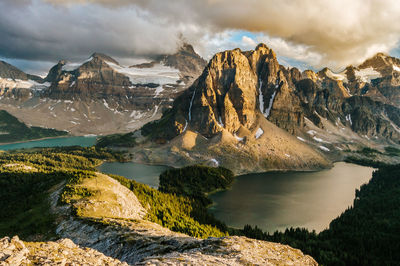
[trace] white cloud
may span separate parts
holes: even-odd
[[[252,39],[253,38],[247,36],[243,36],[242,39],[242,44],[245,46],[255,46],[257,45],[256,41]]]

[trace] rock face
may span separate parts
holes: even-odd
[[[395,80],[400,73],[399,60],[380,54],[357,67],[349,66],[343,73],[333,73],[330,69],[326,68],[317,73],[310,70],[302,72],[295,68],[287,68],[279,64],[274,52],[265,45],[261,44],[251,51],[231,50],[218,53],[213,57],[199,78],[175,100],[171,109],[165,111],[161,119],[145,125],[136,135],[141,146],[132,149],[138,162],[169,163],[180,166],[194,163],[219,164],[230,168],[237,173],[244,171],[260,171],[272,169],[309,169],[325,167],[329,164],[324,158],[338,159],[342,150],[357,148],[353,145],[369,145],[373,142],[386,145],[400,143],[400,107],[396,102],[400,91]],[[146,141],[142,136],[163,146],[146,145]],[[289,134],[284,134],[275,127],[286,130]],[[389,78],[392,85],[384,85]],[[146,152],[148,147],[153,152]]]
[[[190,45],[185,44],[176,54],[158,56],[156,61],[140,65],[128,67],[122,66],[115,59],[100,53],[95,53],[82,63],[69,63],[64,60],[59,61],[49,72],[45,78],[36,77],[25,73],[4,62],[0,62],[0,107],[29,124],[67,130],[75,134],[107,134],[119,132],[127,132],[137,128],[150,121],[159,118],[163,109],[170,107],[173,100],[183,90],[197,77],[204,67],[205,62],[193,49]]]
[[[127,263],[123,263],[116,259],[108,257],[97,251],[89,248],[81,248],[68,239],[62,239],[56,242],[37,243],[33,242],[29,242],[25,243],[16,236],[11,239],[7,237],[0,239],[0,266],[13,265],[94,265],[128,265]]]
[[[335,74],[330,70],[326,68],[317,73],[308,70],[302,73],[297,68],[287,69],[279,64],[273,51],[262,43],[253,51],[243,52],[239,49],[219,53],[214,56],[198,80],[175,101],[172,109],[164,117],[161,121],[168,125],[166,130],[162,129],[159,136],[166,139],[171,139],[188,129],[198,132],[206,137],[212,137],[224,129],[235,135],[242,129],[251,129],[255,124],[256,113],[262,113],[269,121],[293,134],[304,132],[306,118],[310,120],[317,126],[322,126],[320,120],[327,119],[335,124],[339,121],[346,125],[351,127],[354,132],[371,137],[379,137],[391,139],[396,141],[400,139],[398,117],[400,113],[399,106],[396,101],[400,90],[394,87],[396,78],[400,73],[400,60],[381,55],[367,61],[357,68],[350,67],[340,74]],[[391,81],[391,89],[384,85],[389,77]],[[377,96],[368,93],[369,90],[378,90]],[[384,87],[392,93],[384,93]]]

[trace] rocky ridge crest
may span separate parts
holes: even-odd
[[[168,264],[177,265],[245,265],[254,264],[275,265],[279,264],[292,265],[317,265],[316,261],[298,250],[285,245],[241,237],[208,238],[204,240],[198,239],[182,234],[173,232],[145,219],[142,206],[135,204],[127,204],[126,199],[137,198],[134,194],[114,180],[106,175],[98,174],[96,179],[84,180],[80,186],[89,190],[95,189],[100,197],[94,197],[84,198],[72,204],[78,204],[81,208],[81,213],[78,217],[71,215],[71,205],[56,205],[64,184],[60,184],[49,196],[53,211],[58,217],[57,235],[63,239],[56,242],[22,242],[16,236],[12,239],[4,238],[0,240],[0,265],[6,265],[22,263],[31,263],[50,264],[59,263],[63,265],[85,263],[89,265],[105,264],[110,265],[164,265]],[[114,200],[103,205],[104,197]],[[100,216],[94,214],[96,209],[102,211]],[[109,183],[113,183],[113,189],[109,189]]]

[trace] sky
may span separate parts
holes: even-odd
[[[15,65],[26,72],[38,74],[45,72],[60,59],[65,59],[75,62],[84,61],[94,52],[103,52],[125,63],[138,59],[165,53],[173,53],[185,41],[191,43],[197,52],[207,60],[217,52],[238,47],[244,50],[254,49],[258,43],[263,42],[275,51],[281,64],[305,69],[309,68],[317,70],[326,66],[338,71],[350,64],[356,65],[380,51],[400,58],[400,3],[396,0],[207,0],[48,0],[0,0],[0,59]]]

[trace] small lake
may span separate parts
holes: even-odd
[[[138,182],[146,184],[154,188],[157,188],[159,184],[159,175],[166,170],[171,168],[167,166],[155,165],[149,165],[141,164],[130,162],[125,163],[113,162],[109,162],[111,163],[106,162],[99,166],[98,169],[100,171],[107,174],[113,174],[123,176],[127,178],[132,179]]]
[[[73,136],[71,137],[63,137],[38,140],[23,142],[10,144],[0,145],[0,150],[8,150],[28,148],[41,147],[51,147],[72,146],[76,146],[89,147],[95,145],[97,137],[95,136]]]
[[[319,232],[328,227],[330,222],[353,204],[353,200],[355,196],[355,189],[368,182],[372,176],[373,168],[340,162],[335,164],[332,169],[315,172],[271,172],[238,176],[231,190],[218,192],[209,197],[215,204],[208,209],[217,218],[230,226],[240,228],[247,224],[256,225],[266,231],[273,232],[277,230],[282,231],[289,227],[302,227]]]

